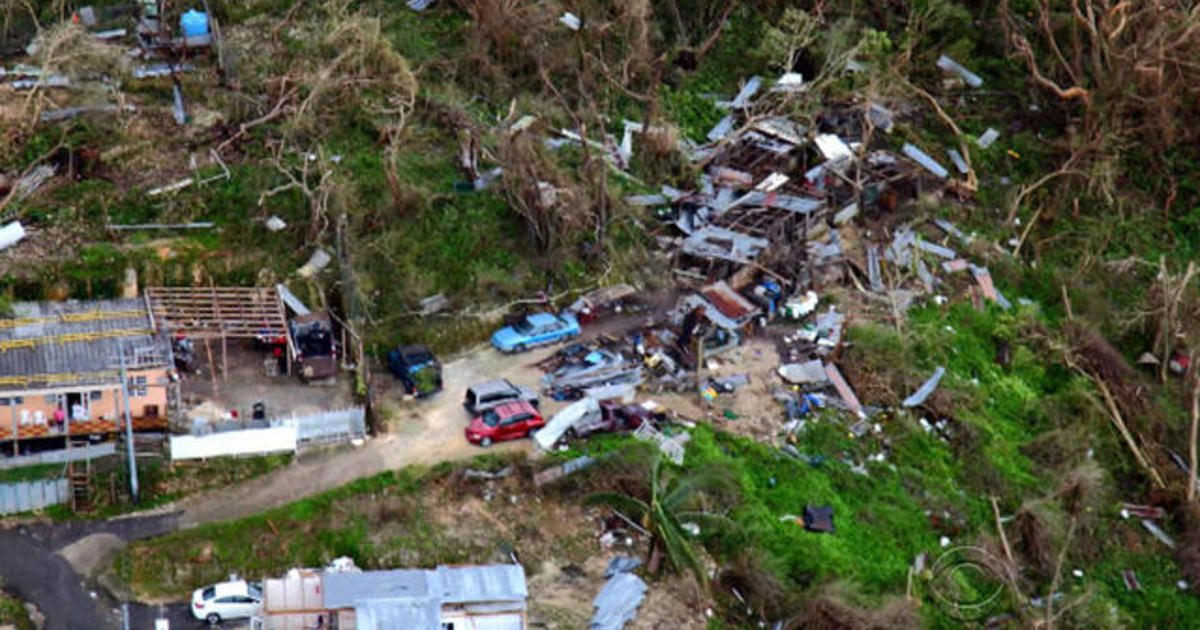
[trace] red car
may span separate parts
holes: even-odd
[[[466,439],[471,443],[486,447],[495,442],[516,439],[528,436],[533,432],[545,425],[545,420],[529,402],[523,400],[500,405],[484,412],[473,419],[465,430]]]

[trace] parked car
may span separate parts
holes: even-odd
[[[194,591],[191,604],[191,610],[194,617],[211,625],[216,625],[226,620],[250,618],[261,605],[262,600],[261,585],[243,580],[233,580],[216,584]]]
[[[580,332],[579,322],[570,314],[543,313],[529,314],[515,324],[496,331],[491,338],[492,343],[499,351],[507,353],[522,352],[535,346],[550,344],[577,336]]]
[[[423,345],[412,345],[392,350],[388,356],[388,365],[391,372],[404,386],[406,393],[419,397],[430,396],[443,388],[442,367],[431,350]]]
[[[516,439],[529,436],[545,425],[545,421],[535,408],[526,400],[499,405],[476,416],[465,430],[466,439],[471,443],[486,447],[495,442]]]
[[[473,416],[479,415],[485,411],[506,403],[525,401],[529,403],[536,409],[539,403],[537,393],[531,388],[515,385],[506,379],[477,384],[467,389],[463,403],[464,408]]]

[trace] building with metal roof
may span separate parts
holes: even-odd
[[[409,569],[381,571],[309,572],[294,571],[284,578],[266,581],[262,611],[251,626],[256,630],[296,630],[322,623],[345,630],[459,630],[465,628],[485,630],[524,630],[527,589],[523,567],[514,565],[440,566],[431,570]],[[309,598],[287,594],[302,590],[311,591]],[[319,577],[319,585],[311,583]]]
[[[93,435],[117,432],[127,403],[121,387],[121,363],[124,358],[129,388],[128,407],[136,429],[160,429],[166,426],[167,407],[173,383],[168,374],[173,362],[169,341],[156,331],[153,316],[142,299],[115,299],[105,300],[54,302],[16,302],[9,317],[0,317],[0,442],[38,439],[60,435]]]

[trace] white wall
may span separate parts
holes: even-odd
[[[220,432],[204,436],[170,436],[170,451],[172,460],[195,459],[231,455],[255,455],[282,452],[295,452],[297,444],[297,429],[293,426],[274,427],[276,428]]]

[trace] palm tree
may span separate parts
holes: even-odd
[[[706,511],[706,505],[720,501],[720,505],[729,506],[736,495],[737,485],[725,469],[711,467],[687,472],[665,465],[663,455],[656,450],[650,457],[648,464],[647,488],[639,494],[648,495],[648,500],[617,492],[599,492],[588,495],[584,500],[585,504],[606,506],[641,524],[650,536],[647,570],[651,573],[659,573],[664,558],[677,570],[690,570],[701,584],[707,584],[707,576],[691,534],[684,528],[684,524],[693,523],[705,532],[734,525],[726,516]]]

